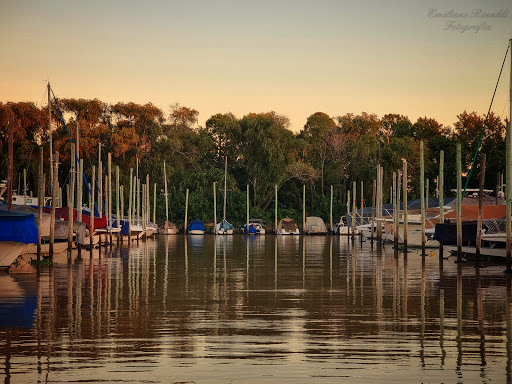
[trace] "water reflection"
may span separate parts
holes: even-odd
[[[0,276],[0,284],[10,283],[10,298],[0,297],[0,307],[7,301],[23,302],[28,296],[33,298],[34,307],[27,328],[21,324],[1,324],[4,382],[46,382],[72,379],[80,381],[121,380],[125,382],[215,381],[276,382],[334,382],[344,375],[350,382],[389,381],[476,382],[511,381],[512,298],[510,278],[503,275],[501,266],[479,269],[445,260],[441,266],[438,259],[411,253],[405,258],[384,247],[357,243],[340,237],[232,236],[164,236],[132,246],[78,259],[41,269],[38,275]]]

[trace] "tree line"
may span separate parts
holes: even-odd
[[[425,149],[425,175],[430,181],[430,196],[435,194],[440,149],[445,151],[445,197],[455,185],[455,151],[457,142],[462,143],[463,175],[468,173],[486,117],[473,112],[461,112],[452,127],[444,126],[432,118],[422,117],[413,122],[403,114],[387,114],[381,117],[363,112],[357,116],[351,113],[333,117],[321,112],[311,113],[299,133],[290,131],[288,118],[275,112],[251,113],[239,118],[228,112],[212,115],[203,126],[197,126],[199,111],[177,104],[171,105],[167,114],[152,104],[121,103],[111,104],[95,99],[59,99],[59,106],[65,117],[70,136],[74,139],[79,127],[81,152],[85,173],[90,181],[93,165],[98,163],[98,144],[102,146],[102,160],[106,165],[107,153],[111,151],[114,168],[117,164],[121,171],[121,182],[128,191],[130,168],[134,168],[138,159],[141,178],[149,174],[151,186],[156,182],[159,191],[163,190],[163,161],[167,166],[171,219],[179,223],[184,221],[185,191],[189,188],[189,218],[213,222],[213,182],[218,182],[218,214],[222,214],[222,192],[224,180],[224,156],[228,157],[227,206],[227,219],[237,226],[245,222],[246,202],[246,186],[250,185],[251,217],[262,218],[268,225],[274,221],[274,185],[277,184],[279,217],[289,216],[301,222],[302,212],[302,186],[306,184],[306,214],[329,219],[330,185],[334,190],[334,216],[336,221],[346,210],[347,193],[353,182],[364,182],[364,205],[372,205],[372,181],[376,176],[376,167],[379,162],[384,169],[384,201],[389,201],[393,172],[401,168],[403,159],[408,161],[409,183],[409,199],[419,198],[419,143],[423,140]],[[8,166],[8,121],[11,116],[15,118],[14,147],[14,170],[27,169],[30,190],[36,191],[39,146],[44,146],[47,175],[49,143],[47,106],[39,107],[30,102],[0,102],[0,178],[6,178]],[[487,154],[486,187],[496,188],[499,173],[505,171],[505,121],[492,113],[488,116],[480,151]],[[60,185],[67,183],[70,167],[70,141],[56,105],[52,105],[53,149],[59,152],[61,163],[59,171]],[[157,201],[157,222],[165,217],[164,198],[160,192]],[[469,187],[478,187],[477,168],[469,183]]]

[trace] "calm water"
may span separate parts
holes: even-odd
[[[218,383],[233,382],[267,383],[398,382],[466,383],[511,382],[512,334],[512,287],[503,273],[504,266],[491,266],[478,270],[468,264],[454,264],[452,257],[440,264],[437,255],[422,258],[417,252],[395,257],[391,247],[371,249],[369,243],[351,245],[346,238],[316,237],[279,237],[269,236],[246,239],[242,236],[219,237],[161,237],[132,247],[89,257],[88,253],[68,264],[64,255],[53,268],[41,268],[40,274],[15,274],[0,276],[0,373],[5,383],[76,382],[167,383],[171,382]]]

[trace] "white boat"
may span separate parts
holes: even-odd
[[[146,238],[148,238],[152,236],[152,235],[158,231],[158,228],[156,224],[150,222],[147,226],[146,225],[145,232]]]
[[[221,221],[223,222],[217,224],[215,228],[216,234],[221,235],[230,235],[234,234],[234,226],[225,220]]]
[[[335,224],[333,229],[333,233],[337,235],[351,235],[352,233],[352,228],[347,226],[343,220],[343,217],[341,217],[338,223]],[[363,231],[365,226],[359,226],[354,228],[354,232],[355,236],[360,234],[360,229]],[[367,228],[368,232],[370,229],[370,225],[368,225]]]
[[[177,234],[179,231],[179,227],[175,224],[171,222],[168,220],[166,220],[166,221],[163,225],[158,228],[158,233],[161,234],[166,235],[170,235]]]
[[[282,219],[281,219],[278,225],[277,232],[278,235],[299,235],[300,233],[299,229],[297,225],[293,219],[289,218],[284,218]]]
[[[248,231],[251,232],[248,234],[253,234],[264,235],[266,232],[261,219],[249,219],[249,227],[253,227],[255,233],[252,233],[252,230]],[[242,227],[242,229],[246,234],[246,228],[247,224]]]

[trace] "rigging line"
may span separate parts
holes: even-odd
[[[57,107],[62,121],[66,130],[66,132],[71,143],[73,143],[73,140],[72,140],[61,110],[55,95],[53,91],[54,90],[50,88],[54,98]],[[87,178],[84,171],[83,173],[82,171],[82,175],[85,181],[85,185],[86,185],[89,192],[92,196],[92,192],[89,186]],[[80,160],[77,155],[76,150],[75,153],[75,158],[78,164],[80,164]],[[98,213],[99,216],[99,211],[97,207],[95,202],[93,202],[97,213]],[[93,212],[91,212],[91,216],[95,217],[94,216]]]
[[[488,120],[491,110],[492,106],[497,90],[500,79],[511,44],[509,44],[506,51],[495,88],[491,101],[488,112],[486,116],[482,130],[480,134],[479,140],[474,154],[472,163],[465,185],[464,190],[461,196],[461,200],[466,193],[469,181],[471,177],[472,172],[475,166],[477,156],[480,149],[484,133]]]

